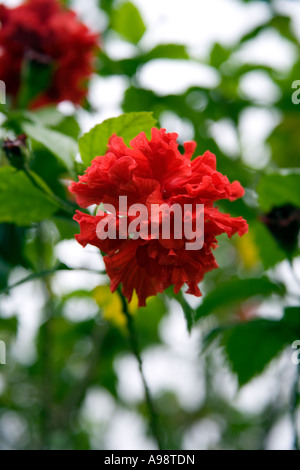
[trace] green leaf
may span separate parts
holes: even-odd
[[[104,155],[107,149],[107,145],[110,137],[114,134],[124,139],[126,146],[138,134],[143,131],[144,131],[149,138],[151,129],[156,125],[156,121],[153,117],[152,113],[146,112],[139,113],[132,113],[124,114],[116,118],[109,119],[97,125],[90,131],[82,136],[79,141],[79,147],[82,159],[85,165],[89,166],[92,160],[97,156]]]
[[[297,38],[293,32],[292,24],[292,20],[290,17],[286,16],[276,16],[270,20],[269,26],[275,28],[280,34],[281,35],[285,37],[289,40],[297,44],[298,47],[298,43]]]
[[[163,316],[167,310],[166,306],[162,298],[157,296],[155,297],[151,297],[147,302],[147,306],[138,308],[134,315],[134,319],[140,341],[141,348],[143,349],[152,345],[161,343],[159,332],[159,324]]]
[[[212,329],[204,338],[203,352],[218,336],[221,340],[221,344],[224,346],[224,350],[233,370],[237,375],[239,385],[242,386],[261,373],[270,362],[274,358],[287,346],[291,346],[294,341],[300,337],[300,307],[287,307],[284,311],[284,315],[282,319],[278,320],[273,320],[258,318],[251,321],[230,325],[225,325]]]
[[[186,46],[178,44],[161,44],[156,46],[142,57],[143,63],[151,60],[162,58],[173,59],[190,59],[186,49]]]
[[[114,10],[112,15],[112,19],[111,26],[114,30],[126,39],[134,44],[138,43],[146,31],[146,27],[137,8],[131,2],[127,2],[120,5],[120,7]]]
[[[284,311],[284,317],[280,320],[256,319],[250,322],[242,323],[214,332],[221,333],[222,339],[222,343],[233,370],[237,374],[240,385],[244,385],[255,376],[262,372],[272,359],[276,357],[283,348],[292,344],[300,336],[300,307],[287,307]]]
[[[42,125],[47,127],[56,126],[66,117],[54,106],[50,105],[51,106],[46,106],[30,112],[27,112],[27,114],[30,118],[30,119],[36,123],[42,123]]]
[[[271,146],[272,159],[280,168],[296,168],[300,166],[299,143],[299,132],[300,120],[299,111],[296,105],[292,104],[291,95],[295,90],[291,88],[293,80],[289,78],[288,89],[284,91],[284,87],[282,83],[278,83],[284,95],[281,101],[278,105],[285,111],[283,119],[277,127],[273,131],[266,142]],[[299,77],[299,67],[295,75]]]
[[[189,57],[185,46],[177,44],[162,44],[155,47],[150,51],[136,55],[134,57],[117,60],[113,60],[103,52],[100,53],[98,64],[98,72],[100,76],[122,75],[126,75],[130,77],[134,76],[139,68],[144,64],[152,60],[164,58],[167,59],[188,59]]]
[[[279,246],[277,242],[272,235],[266,226],[260,222],[256,221],[252,224],[252,228],[255,240],[255,243],[258,249],[260,258],[265,269],[269,269],[286,258],[286,254]]]
[[[74,116],[64,116],[63,120],[57,125],[56,126],[52,126],[54,130],[56,130],[61,133],[67,136],[71,137],[77,142],[80,132],[80,127],[77,121]],[[78,151],[78,147],[76,147],[76,152]]]
[[[0,335],[1,333],[0,339],[2,339],[1,336],[3,337],[3,333],[6,332],[14,334],[18,333],[17,332],[18,325],[18,321],[17,317],[13,317],[15,316],[8,318],[0,318]]]
[[[177,294],[175,294],[172,288],[171,288],[166,291],[166,292],[169,297],[176,300],[180,305],[184,314],[187,324],[187,328],[189,332],[191,332],[193,325],[194,327],[195,321],[195,311],[189,304],[181,291]]]
[[[274,207],[279,207],[289,203],[295,205],[296,207],[300,207],[300,193],[299,189],[300,185],[300,173],[292,173],[284,174],[276,173],[262,176],[258,185],[257,190],[260,205],[263,211],[268,212]]]
[[[287,342],[287,338],[281,321],[268,320],[264,319],[257,319],[250,322],[242,323],[230,329],[225,330],[223,334],[222,343],[224,345],[226,354],[231,364],[233,370],[237,375],[240,386],[244,385],[254,377],[262,372],[268,363],[283,349]]]
[[[58,205],[46,195],[34,186],[30,181],[26,174],[21,171],[16,171],[13,167],[5,166],[0,169],[0,222],[10,222],[22,226],[27,226],[34,222],[45,219],[54,213],[58,209]]]
[[[18,95],[18,106],[21,108],[27,108],[30,102],[31,102],[47,89],[51,83],[51,79],[53,74],[53,67],[49,64],[45,64],[38,62],[34,60],[26,60],[23,67],[22,71],[22,75],[21,86]]]
[[[295,339],[299,339],[300,337],[300,306],[291,306],[285,308],[284,313],[283,321],[290,327],[294,330],[293,335],[295,336],[293,340]]]
[[[231,50],[226,49],[221,45],[217,43],[216,43],[213,48],[211,52],[210,61],[210,65],[218,69],[221,65],[224,62],[228,60],[231,54]]]
[[[220,308],[228,307],[250,298],[258,296],[262,296],[265,298],[273,293],[280,295],[284,293],[284,289],[283,285],[271,281],[266,277],[262,277],[260,278],[252,278],[244,279],[234,278],[219,285],[205,296],[201,305],[196,310],[196,320],[213,313]]]
[[[77,142],[73,138],[51,129],[47,129],[47,128],[37,124],[32,124],[25,122],[22,125],[24,131],[32,140],[41,144],[57,157],[70,172],[73,172],[74,165],[74,161],[78,148]]]

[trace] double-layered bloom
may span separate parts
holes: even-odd
[[[204,207],[204,242],[201,249],[187,250],[185,236],[178,240],[172,231],[169,238],[152,237],[150,230],[148,237],[120,239],[100,239],[97,235],[97,227],[106,215],[102,212],[94,216],[78,211],[74,218],[80,224],[80,234],[76,235],[77,241],[83,246],[90,244],[95,246],[105,253],[104,259],[108,275],[111,281],[111,291],[115,291],[120,283],[123,287],[123,293],[130,302],[134,289],[139,297],[139,306],[144,306],[147,298],[165,290],[169,286],[173,285],[176,294],[186,282],[188,286],[187,292],[197,296],[201,295],[198,284],[202,281],[206,272],[218,267],[212,251],[217,247],[217,236],[225,232],[230,237],[236,233],[243,235],[248,229],[246,221],[241,217],[233,218],[229,215],[222,213],[214,205],[214,201],[222,199],[234,200],[244,195],[244,191],[239,182],[230,183],[227,177],[216,171],[216,157],[208,151],[191,161],[196,146],[195,142],[185,142],[183,155],[178,151],[177,134],[153,128],[151,140],[147,139],[145,134],[141,133],[126,146],[122,138],[115,135],[111,137],[106,154],[95,158],[83,176],[79,176],[79,182],[71,184],[70,191],[76,195],[78,204],[85,208],[93,204],[110,204],[115,207],[118,214],[119,196],[127,196],[128,206],[141,203],[149,209],[149,225],[151,221],[151,206],[166,204],[170,206],[190,204],[192,208],[192,217],[196,217],[196,207],[201,203]],[[115,218],[117,226],[121,219]]]
[[[23,73],[26,62],[34,61],[41,65],[50,69],[52,74],[46,88],[30,103],[30,107],[35,108],[51,103],[57,103],[67,99],[76,104],[81,103],[86,94],[86,82],[93,70],[93,60],[97,44],[97,36],[81,23],[74,12],[66,9],[56,0],[29,0],[18,7],[10,9],[0,4],[0,79],[5,82],[7,93],[15,98],[19,92]]]

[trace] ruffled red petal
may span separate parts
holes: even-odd
[[[129,239],[125,240],[103,241],[97,240],[96,228],[99,218],[80,213],[75,216],[80,225],[81,232],[76,239],[82,244],[92,243],[106,253],[104,257],[107,273],[111,280],[112,292],[122,283],[124,294],[130,302],[133,291],[137,292],[140,305],[145,305],[147,297],[155,295],[173,284],[175,293],[179,291],[185,283],[188,287],[187,293],[197,296],[201,295],[198,284],[203,280],[205,273],[218,267],[212,251],[218,246],[216,236],[225,233],[230,237],[235,233],[242,235],[248,231],[248,225],[242,217],[233,218],[228,214],[224,214],[214,207],[214,201],[221,199],[233,200],[244,195],[244,190],[238,181],[230,183],[227,177],[216,170],[216,157],[209,151],[191,161],[196,145],[193,141],[184,144],[185,155],[179,153],[176,134],[169,134],[163,129],[152,129],[152,136],[149,141],[143,132],[131,141],[131,147],[127,147],[121,138],[114,136],[110,139],[106,155],[95,158],[80,181],[72,184],[70,190],[76,195],[78,203],[83,206],[108,202],[112,203],[118,213],[118,197],[125,194],[128,199],[128,207],[132,204],[145,204],[148,210],[149,220],[142,223],[150,226],[153,204],[166,204],[170,206],[176,203],[183,207],[184,203],[192,204],[191,218],[194,222],[197,204],[204,204],[204,242],[201,249],[191,251],[186,249],[186,238],[176,239],[172,231],[168,240],[162,239],[160,234],[155,238],[150,234],[136,240]],[[120,224],[117,216],[116,225]],[[132,218],[127,217],[128,224]],[[159,225],[163,219],[158,220]]]

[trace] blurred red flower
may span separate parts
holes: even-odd
[[[240,236],[247,232],[249,226],[242,217],[233,218],[213,207],[214,201],[221,199],[233,200],[244,195],[243,187],[237,181],[230,183],[227,177],[216,171],[216,157],[208,151],[191,161],[196,146],[196,142],[186,142],[184,156],[179,152],[177,141],[178,135],[153,128],[150,142],[142,132],[131,141],[129,149],[124,143],[123,139],[113,135],[109,142],[107,153],[94,159],[84,175],[79,177],[79,182],[71,184],[70,191],[76,195],[78,204],[85,208],[93,204],[110,203],[118,210],[119,204],[119,196],[127,196],[128,205],[139,203],[148,207],[154,204],[192,204],[194,210],[197,204],[204,204],[204,246],[199,250],[186,250],[184,237],[178,241],[172,234],[169,240],[152,238],[144,239],[112,239],[100,240],[96,232],[97,224],[103,219],[103,215],[92,216],[78,211],[74,218],[80,225],[80,234],[75,237],[82,246],[89,244],[96,246],[105,253],[104,259],[108,275],[111,280],[111,291],[115,291],[119,284],[123,284],[123,292],[129,302],[135,289],[139,299],[139,305],[144,306],[147,297],[163,292],[167,287],[173,285],[176,294],[186,282],[189,288],[187,292],[197,296],[201,295],[198,285],[206,272],[218,267],[212,251],[217,245],[216,236],[225,232],[230,237],[237,232]]]
[[[5,82],[7,93],[15,98],[19,92],[25,63],[32,60],[42,66],[49,66],[53,72],[50,83],[41,93],[31,101],[30,108],[36,108],[51,103],[57,103],[67,99],[76,104],[81,103],[86,94],[86,82],[93,70],[92,62],[97,45],[97,35],[93,33],[83,24],[79,20],[74,12],[66,9],[55,0],[29,0],[17,8],[10,9],[0,4],[0,79]]]

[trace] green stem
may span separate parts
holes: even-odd
[[[62,427],[66,422],[70,422],[72,415],[79,412],[82,403],[85,397],[87,389],[88,389],[95,379],[95,374],[99,365],[99,354],[100,356],[104,337],[108,331],[107,324],[101,322],[97,323],[95,319],[95,326],[91,338],[92,348],[88,360],[88,365],[84,375],[77,384],[64,403],[56,423],[56,427]]]
[[[42,285],[45,301],[44,310],[44,322],[40,330],[40,351],[39,362],[40,366],[41,394],[40,430],[40,438],[39,449],[48,449],[51,441],[52,423],[53,395],[53,385],[54,381],[51,352],[52,352],[52,336],[51,325],[54,312],[54,298],[49,277],[45,274]],[[45,236],[43,223],[39,222],[36,240],[36,250],[38,254],[38,268],[46,272],[47,264],[45,260]]]
[[[120,297],[122,304],[122,309],[127,321],[127,326],[132,350],[137,360],[139,367],[140,374],[142,379],[149,416],[152,433],[157,443],[159,450],[163,450],[163,447],[159,430],[158,421],[158,417],[156,412],[151,394],[144,374],[142,358],[141,357],[140,350],[137,333],[135,327],[132,315],[129,313],[127,301],[121,291],[120,286],[117,290]]]
[[[106,274],[105,272],[87,268],[70,268],[62,263],[54,267],[44,270],[38,272],[34,272],[13,284],[4,288],[0,291],[0,295],[4,294],[8,294],[11,290],[23,284],[34,280],[43,278],[55,273],[56,272],[65,270],[68,271],[84,271],[102,275]]]
[[[24,166],[23,170],[25,174],[30,181],[35,187],[41,191],[54,202],[64,211],[73,216],[75,211],[76,205],[75,205],[70,202],[64,200],[59,197],[51,192],[47,192],[43,187],[36,179],[30,171],[29,169]]]

